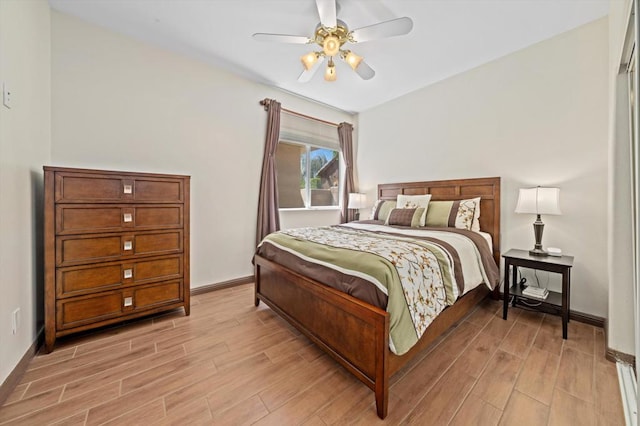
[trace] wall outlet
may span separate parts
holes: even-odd
[[[11,108],[11,91],[9,87],[8,83],[4,82],[2,83],[3,95],[3,103],[5,107],[10,108]]]
[[[12,334],[16,335],[18,331],[20,326],[20,308],[17,308],[13,311],[12,316]]]

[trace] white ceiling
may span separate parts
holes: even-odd
[[[410,17],[414,23],[413,32],[404,36],[352,45],[351,49],[363,57],[376,72],[375,78],[363,81],[344,63],[336,62],[338,78],[336,82],[325,82],[321,70],[308,83],[298,83],[297,78],[303,68],[298,57],[311,50],[311,46],[260,42],[251,38],[253,33],[260,32],[312,36],[319,19],[314,0],[48,0],[54,9],[144,41],[198,58],[246,77],[351,112],[360,112],[408,93],[607,15],[609,0],[338,0],[338,17],[353,29],[404,16]]]

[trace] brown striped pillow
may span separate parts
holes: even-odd
[[[452,227],[470,230],[474,229],[474,220],[478,221],[479,213],[479,197],[474,199],[447,201],[430,201],[426,216],[426,226],[433,227]]]
[[[420,227],[420,220],[424,212],[424,208],[396,208],[392,209],[387,220],[385,224],[390,225],[406,226],[415,227]]]

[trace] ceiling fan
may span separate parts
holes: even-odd
[[[328,81],[335,81],[337,76],[333,57],[337,57],[346,62],[363,80],[368,80],[374,77],[375,71],[360,57],[344,46],[348,43],[352,44],[407,34],[412,30],[413,22],[409,17],[404,17],[381,22],[353,30],[349,30],[348,26],[336,17],[336,0],[315,0],[320,20],[312,37],[281,34],[261,33],[252,34],[255,40],[299,44],[317,44],[322,50],[309,52],[300,58],[304,69],[298,78],[299,82],[306,82],[310,80],[327,57],[328,62],[324,77]]]

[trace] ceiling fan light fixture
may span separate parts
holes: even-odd
[[[327,81],[335,81],[337,77],[336,72],[335,65],[332,59],[330,57],[328,65],[325,71],[324,79]]]
[[[358,55],[357,55],[350,51],[346,51],[346,55],[344,57],[345,60],[351,67],[354,71],[359,66],[363,59],[364,58]]]
[[[304,67],[307,71],[311,69],[319,59],[319,54],[316,52],[309,52],[300,58],[302,63]]]
[[[323,45],[323,50],[326,56],[334,56],[339,52],[341,44],[339,38],[333,35],[331,35],[324,38]]]

